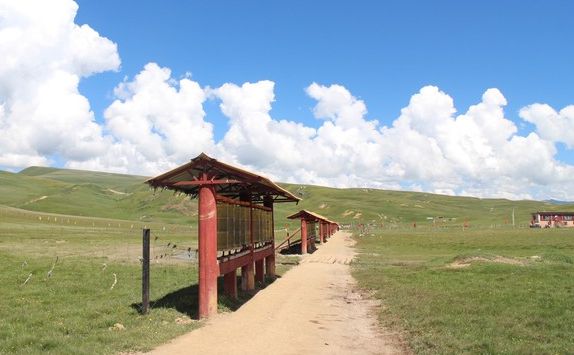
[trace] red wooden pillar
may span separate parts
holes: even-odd
[[[273,252],[274,253],[270,255],[265,258],[265,266],[267,278],[268,277],[272,279],[274,278],[276,274],[275,269],[275,253]]]
[[[243,291],[250,291],[255,289],[254,267],[253,260],[254,251],[253,250],[253,209],[251,205],[251,192],[245,191],[240,193],[239,200],[245,202],[249,202],[249,231],[250,251],[250,255],[251,261],[246,265],[241,267],[241,286]]]
[[[270,196],[266,196],[263,201],[263,205],[271,209],[271,224],[272,242],[272,246],[273,253],[265,258],[265,271],[267,276],[272,279],[275,277],[275,251],[274,218],[274,209],[273,198]]]
[[[264,271],[264,259],[260,259],[260,260],[255,261],[255,280],[258,282],[263,283],[265,274]]]
[[[232,270],[234,271],[224,274],[224,292],[230,297],[237,299],[238,295],[237,281],[237,277],[236,270]]]
[[[319,232],[320,242],[322,245],[325,241],[324,234],[324,223],[321,221],[319,221]]]
[[[315,246],[316,238],[316,237],[312,237],[310,240],[310,246],[312,251],[313,251],[317,248]],[[314,230],[313,233],[313,235],[316,235],[316,230]],[[314,229],[316,228],[315,225],[316,224],[312,224]]]
[[[241,267],[241,286],[243,291],[249,291],[254,290],[255,286],[254,273],[254,268],[253,263],[250,263],[246,265]]]
[[[307,224],[305,219],[301,219],[301,254],[307,254]]]
[[[199,283],[199,318],[206,318],[213,314],[217,313],[217,278],[219,274],[219,270],[217,260],[217,212],[215,192],[213,186],[201,186],[199,190]]]

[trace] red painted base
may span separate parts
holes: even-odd
[[[241,268],[241,286],[243,291],[250,291],[255,289],[254,269],[253,264],[254,263],[249,263],[251,264],[246,265]]]
[[[264,273],[264,260],[263,259],[255,261],[255,280],[260,283],[263,283],[265,274]]]
[[[224,290],[225,294],[232,298],[237,299],[238,295],[237,279],[236,270],[233,271],[225,274],[224,277]]]
[[[275,254],[272,254],[265,258],[265,262],[266,276],[271,279],[275,278],[276,275],[275,270]]]

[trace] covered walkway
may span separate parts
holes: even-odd
[[[382,334],[378,325],[373,301],[364,298],[359,294],[354,280],[351,276],[349,263],[354,256],[352,246],[353,242],[348,233],[338,231],[325,246],[319,249],[314,254],[303,255],[301,264],[288,271],[284,276],[257,294],[237,311],[219,315],[209,320],[205,326],[173,340],[173,341],[154,350],[151,354],[251,354],[256,353],[279,354],[373,354],[393,354],[402,353],[398,338],[393,334]]]

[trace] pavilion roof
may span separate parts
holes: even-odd
[[[198,194],[201,185],[213,185],[217,194],[224,197],[236,199],[243,194],[250,193],[252,202],[262,202],[266,196],[272,197],[275,202],[297,202],[301,199],[264,177],[219,161],[202,153],[189,162],[174,169],[146,181],[151,187],[173,190],[194,196]]]
[[[337,224],[338,223],[332,221],[325,217],[319,214],[306,210],[303,209],[296,213],[287,217],[289,219],[299,219],[314,220],[318,220],[329,223]]]

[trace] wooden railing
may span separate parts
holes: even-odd
[[[291,234],[287,233],[287,238],[280,243],[275,248],[276,251],[284,248],[289,248],[291,245],[291,240],[295,235],[300,234],[301,229],[299,228],[292,233]],[[287,246],[285,247],[284,244],[287,243]],[[296,240],[292,241],[295,242]]]

